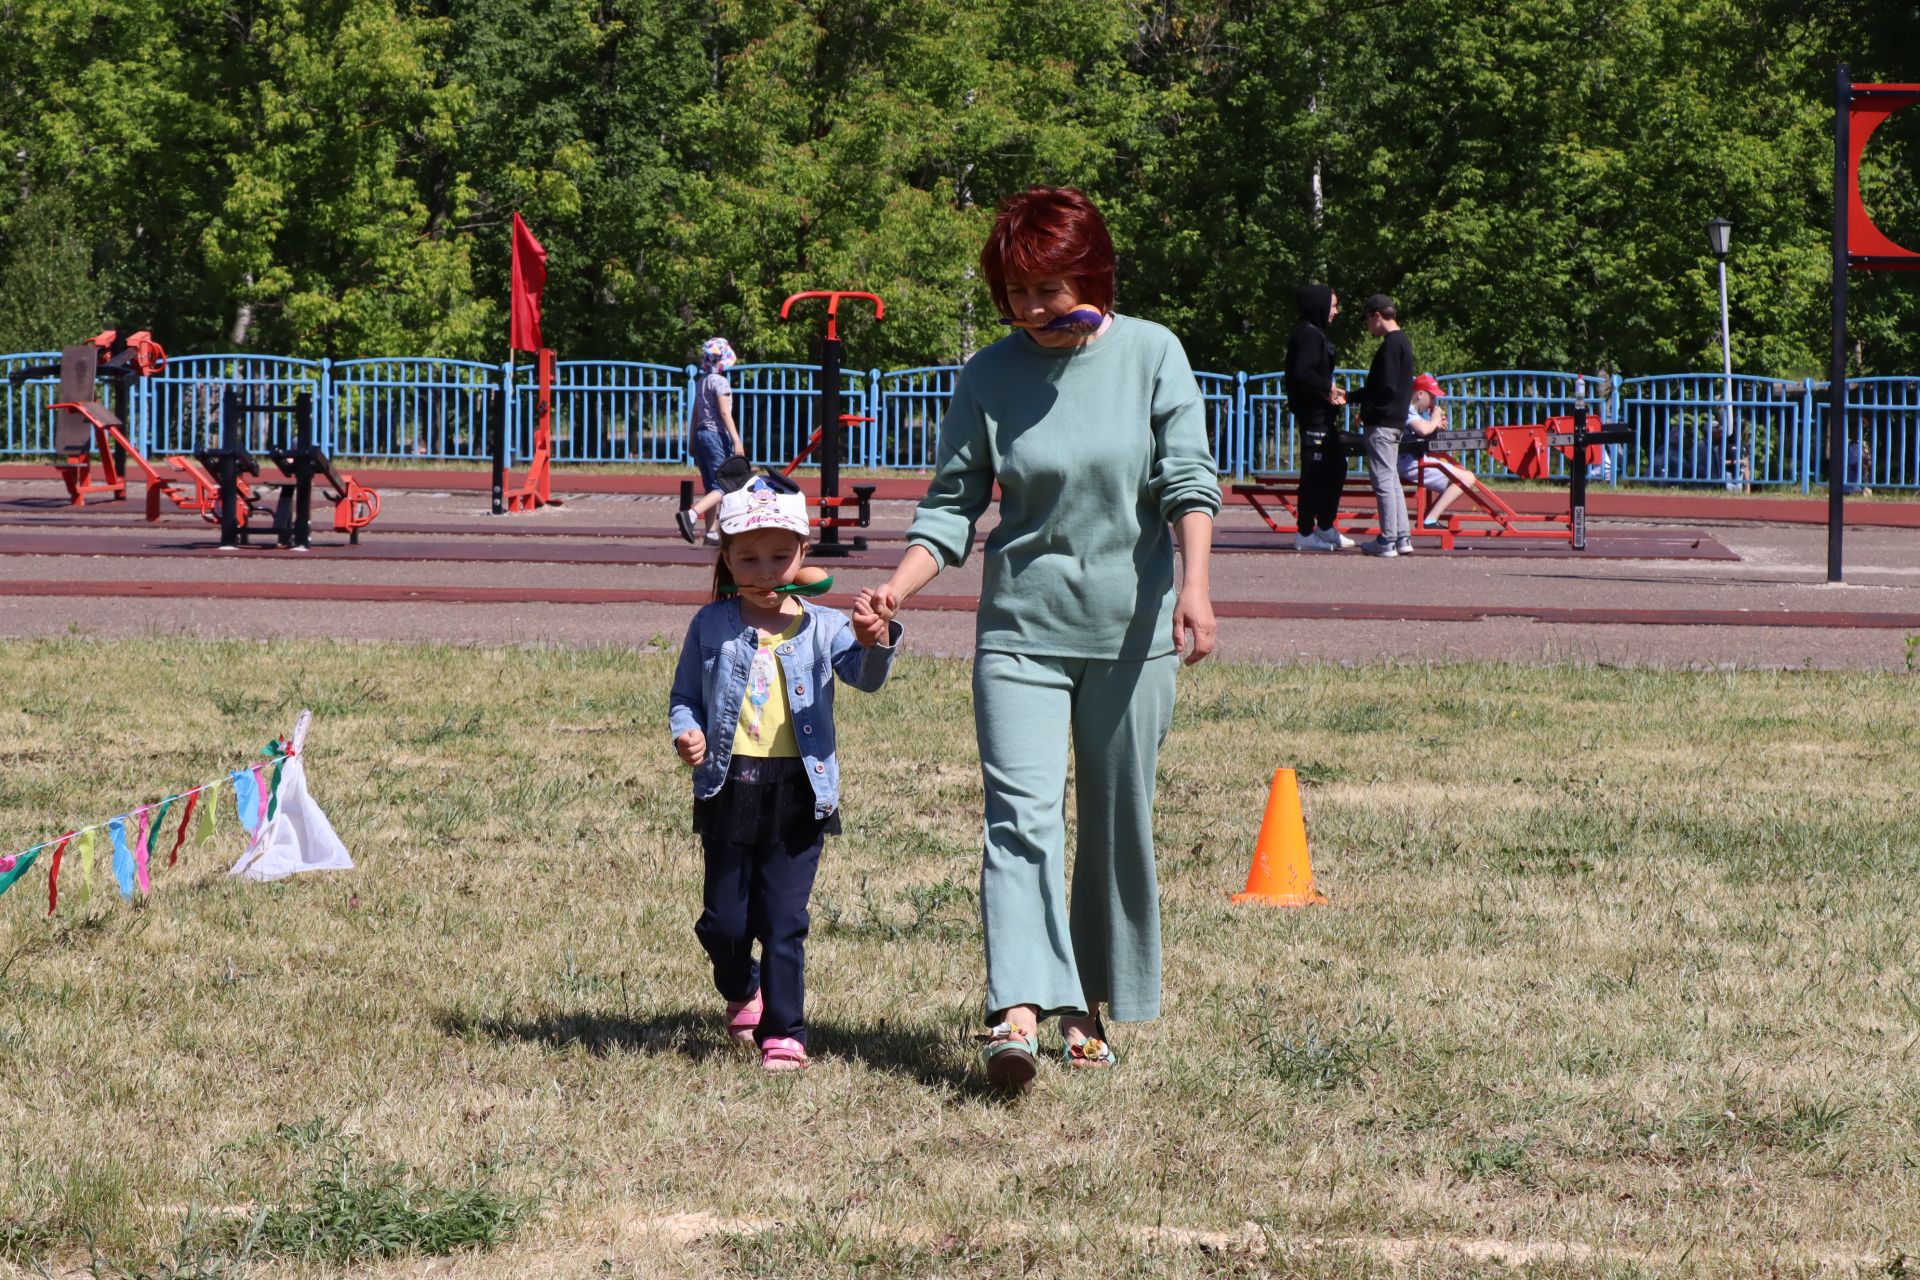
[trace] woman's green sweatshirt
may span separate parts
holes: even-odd
[[[1174,549],[1170,524],[1189,512],[1218,513],[1221,496],[1199,388],[1179,339],[1159,324],[1116,314],[1106,332],[1085,346],[1052,351],[1020,331],[984,349],[963,367],[939,429],[936,471],[908,532],[908,543],[924,547],[944,569],[964,563],[997,481],[1001,492],[1000,521],[987,538],[977,632],[978,649],[1041,656],[1132,659],[1160,656],[1173,651]]]

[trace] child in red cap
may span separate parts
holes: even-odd
[[[1466,491],[1479,483],[1473,473],[1450,459],[1437,455],[1414,456],[1402,451],[1399,460],[1399,472],[1403,481],[1419,484],[1436,497],[1421,522],[1423,528],[1436,528],[1441,524],[1446,511]],[[1447,394],[1433,375],[1424,372],[1415,379],[1406,424],[1411,440],[1423,439],[1447,428],[1448,419],[1445,408],[1438,403]]]

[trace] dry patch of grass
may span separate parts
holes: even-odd
[[[975,889],[979,817],[964,664],[907,657],[882,695],[842,697],[849,828],[824,861],[809,960],[816,1066],[801,1078],[767,1078],[728,1049],[691,925],[699,899],[685,780],[663,733],[668,655],[588,651],[75,640],[0,647],[0,822],[13,848],[220,772],[312,705],[311,781],[361,865],[351,874],[259,887],[222,874],[237,850],[157,874],[153,900],[46,919],[38,872],[0,903],[0,1271],[222,1278],[271,1275],[1204,1276],[1720,1276],[1897,1273],[1920,1244],[1920,995],[1913,944],[1920,698],[1908,677],[1806,673],[1696,674],[1504,667],[1220,667],[1187,673],[1160,780],[1168,1013],[1156,1024],[1115,1028],[1123,1069],[1091,1078],[1052,1070],[1017,1111],[987,1097],[973,1060],[980,976]],[[1326,909],[1287,913],[1232,907],[1273,766],[1300,770]]]

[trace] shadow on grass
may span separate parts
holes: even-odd
[[[722,1038],[714,1011],[702,1009],[643,1015],[593,1011],[559,1012],[526,1018],[499,1017],[481,1018],[459,1011],[443,1011],[435,1019],[442,1032],[457,1037],[540,1044],[553,1048],[581,1047],[596,1057],[625,1052],[680,1055],[694,1062],[739,1058],[743,1052]],[[809,1023],[809,1047],[814,1056],[843,1059],[967,1099],[996,1102],[1003,1096],[981,1076],[969,1070],[971,1054],[955,1052],[955,1046],[925,1032],[887,1025],[861,1026],[818,1020]]]

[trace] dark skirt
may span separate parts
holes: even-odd
[[[756,758],[736,755],[731,761],[728,776],[720,791],[708,799],[693,801],[693,831],[702,836],[732,844],[765,845],[780,837],[790,848],[804,848],[825,835],[841,833],[839,810],[822,820],[815,816],[816,797],[803,760],[797,757]]]

